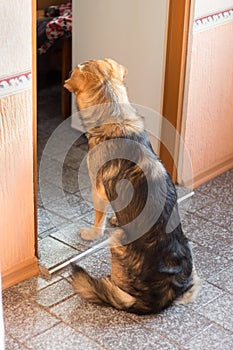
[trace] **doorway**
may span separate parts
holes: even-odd
[[[82,160],[86,156],[87,148],[85,137],[81,137],[80,131],[70,128],[71,135],[76,133],[77,141],[73,143],[71,148],[65,157],[66,164],[63,168],[62,181],[64,192],[62,192],[56,184],[56,174],[59,169],[59,163],[64,160],[64,154],[54,151],[47,164],[45,175],[44,198],[41,198],[41,194],[38,192],[38,220],[39,225],[38,230],[38,252],[40,265],[49,270],[61,263],[68,260],[75,255],[89,248],[93,244],[82,241],[79,237],[78,232],[80,227],[90,225],[93,221],[93,214],[91,200],[88,191],[89,183],[85,184],[84,192],[86,191],[85,199],[89,199],[84,202],[77,181],[77,171]],[[176,1],[170,1],[168,29],[168,38],[166,64],[166,69],[164,73],[164,86],[163,111],[167,111],[165,114],[166,118],[173,123],[178,131],[180,127],[181,119],[182,96],[185,64],[185,46],[187,43],[187,32],[189,8],[190,2],[181,0],[178,6]],[[71,66],[66,69],[66,76],[62,75],[60,70],[58,75],[53,71],[49,72],[54,80],[55,84],[34,92],[37,96],[38,104],[37,118],[38,122],[36,126],[37,131],[38,149],[37,154],[39,159],[41,159],[43,147],[56,127],[61,124],[65,116],[60,103],[62,96],[59,89],[61,88],[61,81],[64,81]],[[179,27],[179,46],[177,56],[178,60],[171,60],[174,55],[174,36],[169,35],[173,29],[174,23]],[[176,176],[174,163],[171,163],[167,154],[161,147],[161,157],[164,163],[169,167],[174,180],[176,180]],[[171,69],[179,71],[175,79],[170,76]],[[62,206],[64,196],[69,205],[69,211],[67,211],[67,206]],[[173,140],[176,151],[177,153],[177,140]],[[67,50],[63,57],[67,57],[64,62],[68,63],[67,54]],[[57,63],[59,59],[52,59],[52,64]],[[172,106],[170,111],[165,110],[168,105]],[[168,84],[170,79],[173,79],[173,85]],[[60,79],[58,85],[56,81],[60,73]],[[67,118],[67,120],[66,127],[71,127]],[[171,89],[176,92],[175,94],[171,94]],[[58,66],[61,71],[61,62]],[[39,79],[43,77],[39,73]],[[46,63],[44,68],[48,69]],[[162,132],[164,132],[163,125],[162,126]],[[60,139],[63,137],[61,132]],[[183,21],[179,20],[183,17]],[[44,113],[44,121],[42,117]]]

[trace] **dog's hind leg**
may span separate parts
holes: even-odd
[[[85,240],[93,240],[98,238],[102,236],[104,232],[106,220],[106,215],[109,204],[103,186],[99,186],[97,190],[93,187],[92,190],[92,196],[94,207],[94,226],[90,228],[81,228],[80,231],[81,238]]]
[[[195,268],[193,268],[192,277],[192,286],[180,297],[174,301],[175,306],[176,305],[180,305],[189,303],[193,302],[196,298],[201,288],[201,287],[203,280],[200,278],[198,276],[196,272]]]
[[[73,270],[72,279],[72,284],[77,293],[84,298],[91,302],[101,304],[103,303],[108,304],[118,309],[122,310],[126,310],[130,308],[135,302],[135,298],[120,288],[108,278],[101,278],[97,279],[92,277],[82,268],[72,263]]]

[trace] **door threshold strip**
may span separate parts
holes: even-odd
[[[71,263],[79,261],[87,257],[108,246],[110,240],[109,238],[88,249],[76,255],[69,259],[50,268],[42,267],[44,266],[39,266],[39,268],[41,276],[45,278],[46,279],[51,279],[53,274],[54,274],[71,264]]]

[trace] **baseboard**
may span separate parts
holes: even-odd
[[[38,260],[35,256],[22,262],[3,272],[2,277],[2,288],[3,290],[8,288],[16,284],[39,274],[38,264]]]
[[[193,188],[194,189],[203,184],[209,181],[227,171],[233,168],[233,157],[232,157],[228,159],[227,159],[215,166],[205,171],[198,174],[194,175],[194,177],[191,181],[189,180],[182,181],[182,185],[188,187],[191,183]]]

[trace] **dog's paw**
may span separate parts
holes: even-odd
[[[90,241],[90,240],[94,240],[102,236],[103,236],[104,230],[101,228],[92,227],[90,228],[80,228],[80,235],[82,239]]]
[[[114,215],[109,219],[111,220],[109,220],[111,225],[114,226],[118,227],[119,225],[119,224],[115,215]]]

